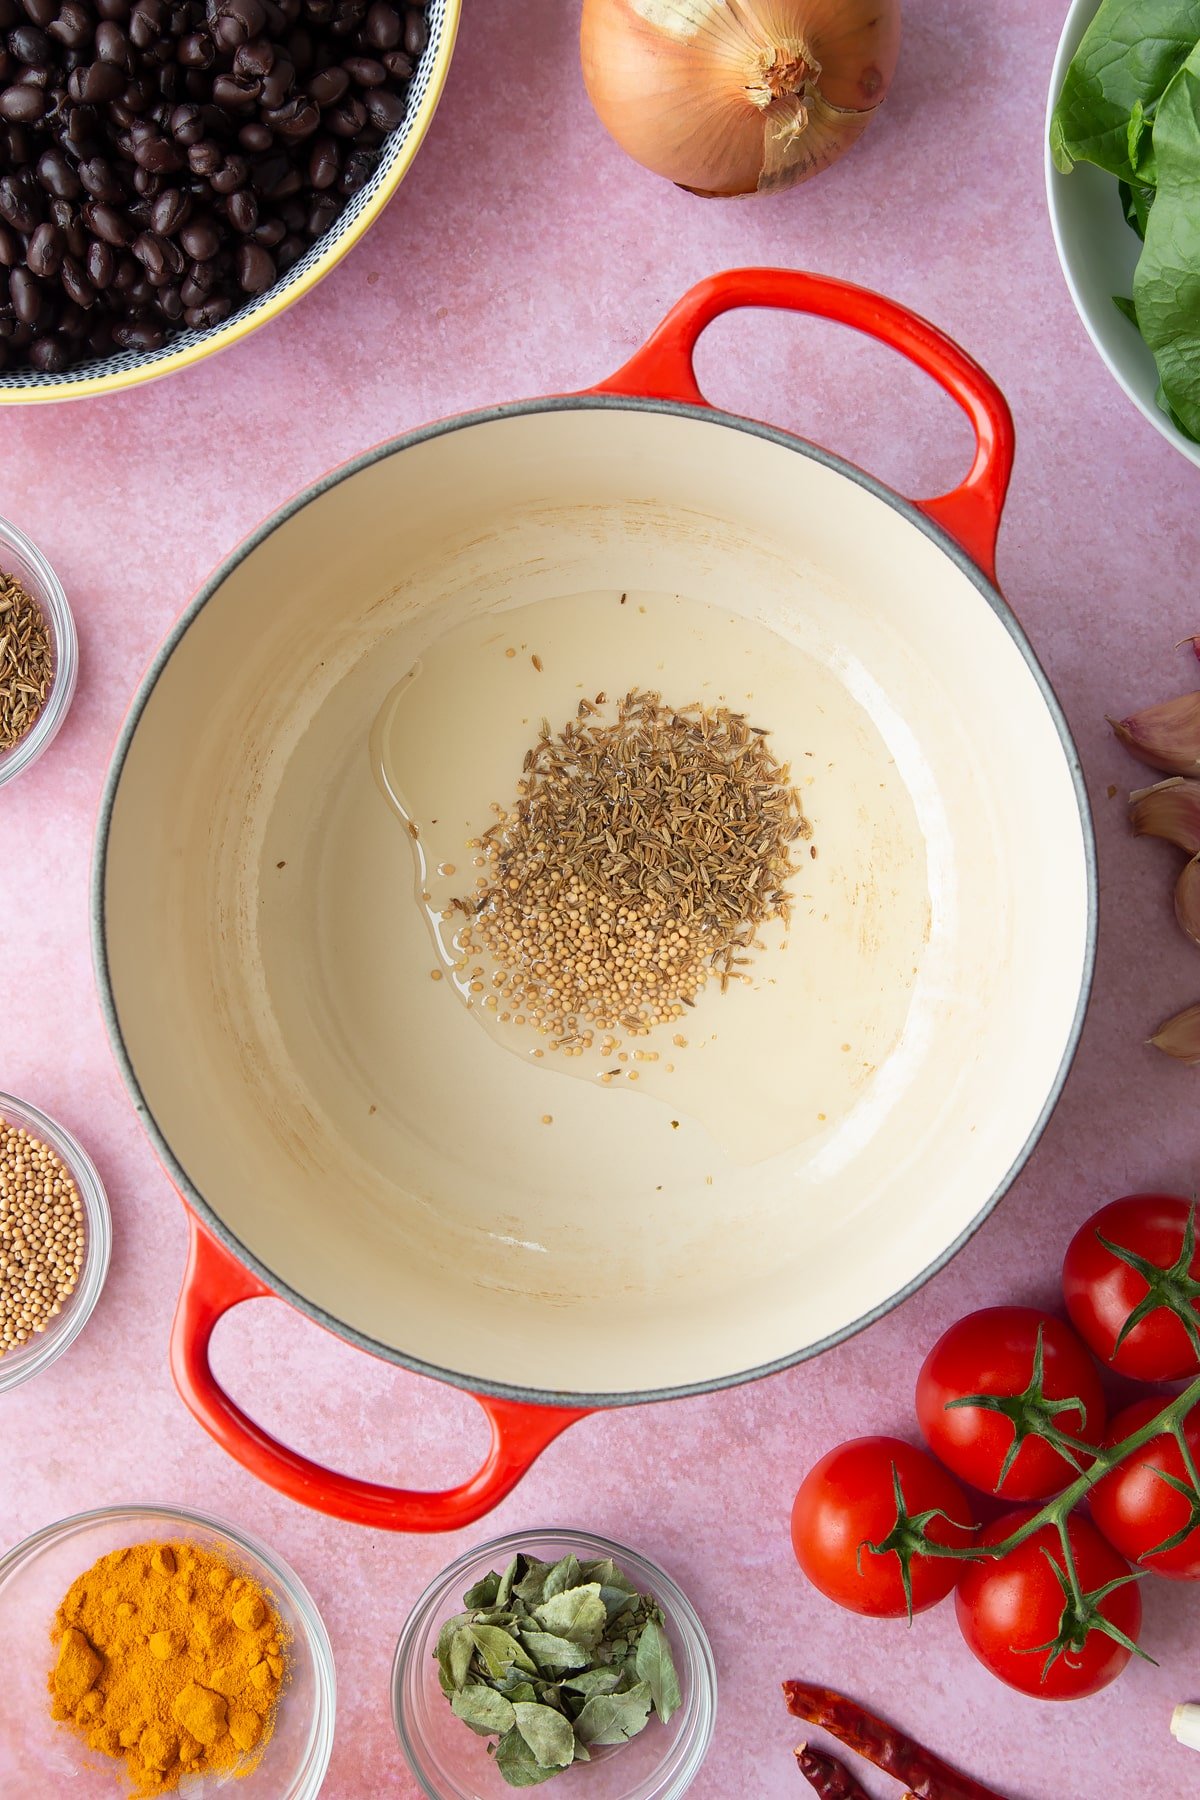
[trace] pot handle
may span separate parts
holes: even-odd
[[[704,280],[683,296],[647,341],[615,374],[587,392],[671,400],[709,407],[697,383],[692,356],[702,331],[723,313],[742,307],[770,308],[817,315],[850,326],[896,349],[935,379],[968,416],[977,438],[974,463],[962,484],[947,494],[915,502],[920,511],[946,531],[994,584],[997,534],[1013,463],[1015,434],[1010,410],[1000,390],[983,369],[940,329],[895,301],[839,279],[793,270],[766,267],[729,270]]]
[[[218,1444],[260,1480],[302,1504],[344,1521],[390,1530],[433,1533],[467,1526],[495,1507],[517,1484],[543,1450],[566,1428],[591,1410],[544,1406],[475,1395],[489,1422],[492,1438],[482,1467],[460,1486],[441,1491],[406,1490],[362,1480],[326,1468],[278,1442],[235,1404],[214,1379],[208,1356],[212,1331],[225,1312],[249,1299],[274,1296],[273,1290],[246,1268],[189,1213],[190,1241],[188,1259],[172,1329],[170,1359],[174,1380],[187,1407]]]

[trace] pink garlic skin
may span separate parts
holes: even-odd
[[[1149,1041],[1154,1046],[1166,1054],[1188,1066],[1200,1066],[1200,1003],[1187,1009],[1164,1023]]]
[[[1128,750],[1142,762],[1171,774],[1200,776],[1200,690],[1159,703],[1121,720],[1108,719],[1112,729]]]
[[[1178,881],[1175,892],[1175,907],[1177,919],[1184,932],[1200,946],[1200,857],[1196,857],[1187,864]]]
[[[1200,780],[1177,776],[1130,794],[1129,820],[1135,834],[1159,838],[1171,843],[1191,856],[1200,855]]]

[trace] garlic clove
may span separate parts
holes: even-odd
[[[1187,1009],[1164,1023],[1148,1042],[1173,1058],[1191,1066],[1200,1065],[1200,1003]]]
[[[1177,883],[1175,893],[1175,907],[1177,919],[1182,929],[1193,941],[1200,945],[1200,857],[1196,857],[1186,865]]]
[[[1193,856],[1200,854],[1200,780],[1176,776],[1130,794],[1129,819],[1135,834],[1161,838]]]
[[[1187,775],[1200,774],[1200,693],[1195,691],[1157,704],[1121,720],[1108,719],[1112,729],[1129,751],[1141,761],[1172,774]]]

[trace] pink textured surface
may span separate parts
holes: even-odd
[[[862,1695],[1017,1800],[1093,1800],[1101,1794],[1180,1796],[1196,1790],[1200,1767],[1167,1736],[1172,1703],[1196,1696],[1197,1600],[1188,1590],[1147,1583],[1145,1640],[1161,1667],[1134,1666],[1107,1697],[1065,1709],[1021,1699],[990,1681],[960,1645],[951,1607],[905,1626],[854,1621],[806,1590],[790,1558],[786,1516],[800,1474],[841,1436],[877,1429],[912,1432],[911,1385],[926,1346],[965,1309],[1003,1299],[1051,1301],[1066,1238],[1094,1204],[1135,1186],[1189,1187],[1195,1178],[1197,1077],[1139,1046],[1151,1027],[1200,991],[1200,964],[1170,921],[1171,852],[1128,838],[1119,797],[1138,773],[1107,734],[1102,717],[1190,684],[1191,667],[1172,643],[1195,628],[1194,573],[1200,554],[1195,474],[1127,403],[1092,352],[1057,270],[1041,192],[1041,109],[1063,2],[910,0],[900,74],[884,115],[855,154],[810,188],[769,201],[724,205],[688,199],[627,163],[594,122],[576,70],[576,0],[468,0],[459,50],[430,140],[387,216],[319,291],[243,346],[167,382],[118,399],[4,414],[0,509],[33,535],[60,572],[78,615],[84,672],[70,721],[41,765],[0,797],[0,906],[5,954],[0,1083],[56,1114],[88,1144],[109,1186],[117,1234],[111,1278],[87,1333],[53,1370],[0,1403],[0,1546],[74,1509],[152,1498],[208,1507],[266,1537],[295,1565],[323,1608],[337,1653],[341,1709],[328,1800],[415,1796],[388,1717],[389,1656],[407,1608],[429,1578],[469,1540],[535,1523],[576,1523],[630,1541],[671,1568],[710,1624],[723,1682],[717,1736],[696,1800],[798,1794],[777,1679],[801,1673]],[[1096,996],[1067,1094],[1018,1186],[951,1268],[872,1331],[815,1363],[739,1392],[592,1418],[562,1438],[492,1520],[452,1540],[394,1538],[324,1521],[260,1487],[213,1446],[175,1399],[165,1363],[168,1328],[184,1252],[184,1215],[139,1130],[110,1058],[92,989],[86,889],[93,821],[110,743],[152,650],[212,565],[288,495],[362,447],[425,420],[488,402],[582,385],[614,369],[693,279],[749,261],[806,266],[873,285],[927,313],[975,354],[1006,389],[1018,422],[1018,466],[1000,549],[1000,576],[1064,700],[1088,773],[1099,833],[1103,925]],[[701,376],[714,400],[804,432],[912,492],[935,492],[965,468],[966,432],[949,402],[895,359],[830,327],[745,314],[712,330],[701,351]],[[355,1354],[274,1302],[258,1302],[221,1329],[221,1367],[237,1395],[292,1442],[363,1474],[433,1484],[464,1474],[482,1439],[471,1402]]]

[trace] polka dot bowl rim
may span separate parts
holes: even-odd
[[[73,1344],[92,1314],[106,1280],[111,1255],[112,1235],[111,1216],[105,1189],[94,1163],[73,1135],[37,1107],[9,1093],[0,1091],[0,1118],[12,1126],[22,1128],[53,1151],[72,1176],[83,1204],[85,1217],[85,1241],[84,1260],[75,1289],[49,1327],[21,1347],[0,1355],[0,1394],[8,1392],[45,1370]]]
[[[331,1641],[315,1600],[290,1565],[263,1541],[225,1519],[188,1507],[151,1502],[115,1504],[74,1514],[32,1532],[0,1558],[0,1615],[6,1605],[18,1604],[24,1615],[30,1584],[37,1585],[36,1565],[48,1556],[63,1561],[63,1546],[80,1541],[78,1575],[107,1550],[152,1540],[191,1540],[222,1554],[262,1584],[279,1606],[292,1632],[293,1657],[299,1641],[306,1664],[306,1685],[312,1689],[306,1722],[299,1728],[297,1753],[281,1784],[269,1761],[228,1785],[250,1799],[261,1794],[272,1800],[316,1800],[322,1791],[333,1749],[336,1711],[336,1671]],[[0,1746],[6,1745],[3,1701],[0,1697]],[[280,1733],[288,1692],[286,1684],[280,1702]],[[277,1779],[270,1792],[263,1783],[269,1774]],[[111,1778],[102,1770],[106,1789]],[[64,1594],[72,1576],[60,1587]]]
[[[185,368],[237,342],[282,313],[330,272],[378,218],[410,168],[434,115],[444,87],[456,39],[462,0],[427,0],[428,40],[408,89],[408,109],[402,123],[387,137],[371,179],[351,198],[327,232],[283,276],[216,327],[175,333],[158,350],[125,352],[79,364],[55,375],[28,369],[0,371],[0,406],[63,401],[125,390]]]

